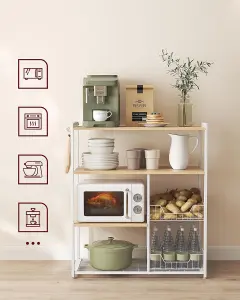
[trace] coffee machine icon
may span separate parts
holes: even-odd
[[[40,225],[40,211],[36,210],[36,208],[31,208],[31,210],[30,211],[26,211],[26,227],[40,227],[41,223]]]
[[[23,171],[25,175],[24,177],[27,178],[42,178],[42,169],[43,163],[40,161],[26,161],[24,164],[25,168],[24,166]]]

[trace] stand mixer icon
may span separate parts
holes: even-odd
[[[43,163],[40,161],[27,161],[24,163],[25,167],[24,169],[23,167],[23,171],[25,175],[24,177],[27,178],[42,178],[42,169]]]

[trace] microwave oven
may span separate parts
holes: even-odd
[[[144,183],[139,180],[115,180],[88,180],[78,184],[78,221],[81,222],[144,222],[145,212],[145,204]]]

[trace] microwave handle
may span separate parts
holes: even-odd
[[[128,207],[129,203],[128,202],[129,198],[128,200],[129,193],[129,189],[128,188],[124,191],[127,192],[125,194],[125,198],[124,211],[125,209],[124,214],[126,219],[129,219],[128,211]]]

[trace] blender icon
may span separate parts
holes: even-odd
[[[42,178],[42,169],[43,163],[40,161],[26,161],[24,164],[25,168],[24,166],[23,171],[25,175],[24,177],[27,178]]]

